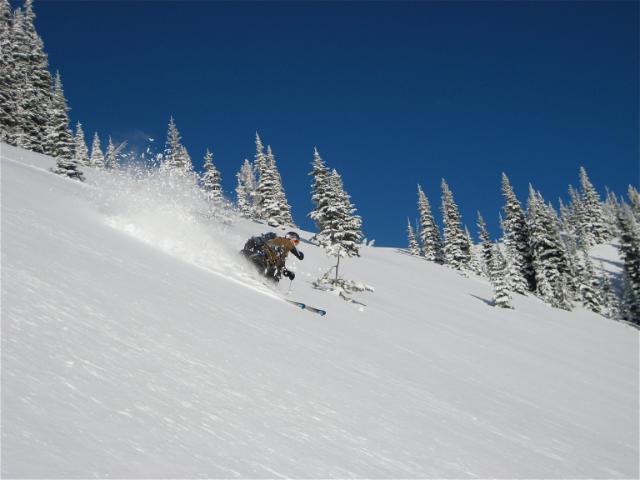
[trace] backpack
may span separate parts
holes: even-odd
[[[264,255],[263,248],[267,241],[271,240],[277,237],[276,233],[272,232],[268,232],[259,236],[255,236],[250,238],[246,243],[243,249],[243,253],[246,255],[257,254]]]

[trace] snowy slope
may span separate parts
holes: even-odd
[[[305,261],[290,260],[297,275],[290,297],[327,308],[329,315],[321,318],[285,304],[266,289],[236,255],[248,235],[267,230],[263,225],[242,221],[226,226],[207,220],[189,208],[198,201],[181,189],[89,170],[85,185],[48,173],[52,159],[2,145],[2,476],[7,477],[263,477],[638,478],[638,331],[580,309],[570,313],[549,308],[534,298],[515,297],[516,311],[503,311],[488,306],[492,290],[484,280],[463,278],[454,272],[389,249],[366,247],[360,259],[344,261],[344,276],[370,284],[377,290],[358,297],[367,307],[347,303],[333,295],[311,289],[310,282],[331,265],[321,250],[304,244]],[[598,254],[617,261],[609,248]]]

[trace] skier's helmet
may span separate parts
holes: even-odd
[[[297,244],[300,242],[300,238],[298,234],[292,230],[285,235],[285,238],[287,238],[291,240],[296,244]]]

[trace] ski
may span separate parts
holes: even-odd
[[[322,316],[326,315],[327,312],[325,310],[314,307],[309,306],[303,303],[286,299],[284,299],[286,302],[298,307],[299,308],[319,315]]]

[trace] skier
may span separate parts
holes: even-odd
[[[271,232],[258,236],[252,237],[247,241],[241,253],[254,264],[265,277],[277,284],[283,275],[293,281],[295,277],[295,273],[286,269],[285,264],[289,251],[299,260],[303,260],[304,254],[296,248],[301,240],[299,236],[296,232],[290,231],[283,237],[278,237],[275,233]]]

